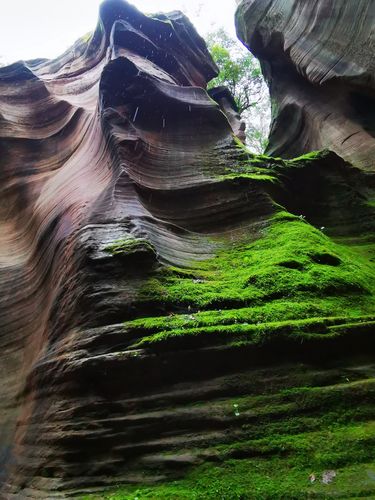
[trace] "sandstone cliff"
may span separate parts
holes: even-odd
[[[260,59],[264,73],[269,84],[273,110],[273,119],[268,154],[289,157],[316,149],[329,148],[359,168],[374,170],[375,142],[375,37],[374,33],[375,13],[375,4],[372,0],[344,1],[319,0],[312,2],[305,0],[243,0],[239,5],[236,18],[238,35],[256,56]]]
[[[289,28],[280,15],[266,24],[260,5],[279,10],[286,2],[243,2],[237,15],[241,34],[261,60],[279,108],[271,136],[270,151],[287,157],[324,146],[334,150],[287,159],[251,155],[235,135],[242,132],[230,98],[221,90],[210,97],[204,89],[217,72],[205,45],[186,17],[179,12],[147,17],[122,0],[107,0],[101,7],[98,26],[90,38],[82,39],[58,59],[22,62],[0,69],[0,362],[2,382],[0,404],[0,477],[2,498],[33,499],[81,496],[122,486],[117,498],[286,498],[368,496],[375,492],[373,460],[374,415],[374,178],[371,172],[371,111],[362,98],[369,98],[372,80],[362,72],[341,81],[332,54],[324,67],[313,30],[300,42],[298,59],[316,69],[310,82],[293,65],[294,57],[281,55],[281,32],[286,40]],[[313,3],[297,1],[294,25],[303,31]],[[365,12],[359,7],[351,13],[350,27],[359,26]],[[341,123],[349,103],[366,124],[353,117]],[[358,66],[356,43],[350,43],[350,61]],[[329,485],[319,481],[331,468],[336,475]],[[334,84],[345,90],[340,106]],[[358,129],[359,133],[341,143],[345,136]],[[336,109],[329,115],[324,99]],[[339,24],[343,12],[332,12]],[[351,91],[363,96],[349,100]]]

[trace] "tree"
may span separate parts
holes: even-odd
[[[239,112],[246,124],[247,145],[255,152],[262,153],[266,147],[270,120],[270,102],[268,90],[262,75],[259,63],[254,56],[242,46],[239,42],[228,35],[222,27],[208,35],[207,44],[212,56],[220,71],[218,76],[209,82],[208,88],[224,85],[230,90],[236,102]]]

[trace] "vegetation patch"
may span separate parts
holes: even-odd
[[[323,233],[299,218],[280,210],[263,230],[260,238],[250,243],[229,244],[213,258],[196,264],[188,271],[171,267],[158,269],[141,289],[140,300],[157,302],[166,312],[163,316],[143,318],[124,324],[127,329],[144,329],[148,337],[147,341],[188,334],[217,333],[229,334],[282,329],[282,322],[302,324],[311,329],[318,323],[328,325],[331,317],[341,317],[344,310],[346,321],[375,313],[373,297],[375,275],[374,264],[369,258],[348,245],[336,243]]]
[[[202,401],[191,408],[192,412],[201,412],[209,409],[214,418],[220,415],[237,424],[237,432],[232,434],[233,425],[229,427],[222,442],[201,448],[190,449],[190,455],[206,459],[204,464],[190,467],[184,476],[164,480],[160,483],[139,486],[125,485],[112,492],[90,497],[118,500],[168,499],[242,499],[257,500],[321,498],[372,498],[375,493],[375,464],[373,458],[373,451],[375,444],[375,423],[373,419],[373,401],[375,393],[375,379],[348,367],[337,371],[331,385],[323,385],[328,381],[324,377],[329,372],[314,373],[310,367],[298,367],[286,379],[282,372],[254,372],[254,386],[259,390],[260,379],[275,380],[276,386],[266,385],[267,390],[262,394],[240,396],[230,399],[220,399],[213,401]],[[375,372],[370,365],[365,371]],[[177,451],[173,450],[171,455],[176,456]],[[178,450],[181,455],[187,450]]]
[[[124,337],[130,339],[128,349],[139,349],[142,354],[167,363],[178,353],[179,359],[192,359],[188,354],[198,352],[197,363],[205,363],[207,351],[241,354],[243,363],[233,375],[234,381],[221,381],[220,395],[159,410],[168,421],[170,436],[177,428],[179,438],[187,431],[192,440],[203,435],[202,441],[178,449],[178,445],[165,445],[165,457],[187,454],[195,458],[177,475],[156,464],[150,468],[161,483],[147,486],[150,470],[145,470],[145,482],[140,486],[127,485],[97,498],[140,500],[145,499],[264,499],[347,498],[375,497],[375,468],[373,452],[375,446],[374,399],[374,369],[360,360],[353,369],[340,369],[343,347],[350,361],[372,349],[375,320],[375,241],[371,233],[332,239],[324,229],[310,225],[303,214],[293,215],[274,203],[275,214],[257,228],[256,237],[247,241],[229,236],[218,241],[220,249],[214,257],[183,268],[168,266],[154,267],[140,290],[137,303],[150,315],[123,323]],[[314,152],[292,161],[250,155],[242,145],[242,158],[229,169],[221,173],[223,179],[245,178],[265,191],[282,188],[283,178],[331,153]],[[275,364],[290,360],[293,352],[301,353],[303,349],[309,356],[298,358],[287,372],[275,369]],[[207,429],[217,431],[218,437],[210,438]],[[266,355],[275,352],[271,363]],[[245,362],[251,372],[243,373]]]
[[[142,238],[130,238],[119,239],[114,241],[110,244],[105,247],[104,251],[114,256],[126,256],[139,253],[148,254],[155,257],[156,253],[155,249],[151,243],[147,240]]]

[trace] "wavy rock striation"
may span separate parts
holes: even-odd
[[[217,72],[203,41],[181,12],[147,17],[121,0],[108,0],[101,5],[99,24],[89,39],[83,38],[58,59],[22,62],[0,69],[0,366],[2,379],[0,405],[0,489],[3,498],[58,498],[98,492],[124,482],[122,499],[147,494],[152,498],[299,498],[325,495],[328,489],[341,498],[374,492],[372,473],[374,366],[374,176],[328,151],[286,160],[250,154],[236,136],[244,132],[230,98],[222,88],[207,94],[205,85]],[[337,480],[330,486],[308,482],[309,473],[321,474],[326,468],[338,470]]]
[[[272,155],[290,157],[313,150],[328,148],[360,168],[374,170],[375,140],[375,59],[374,55],[375,37],[373,28],[375,21],[375,3],[370,0],[351,1],[345,2],[295,0],[287,2],[283,0],[243,0],[239,5],[236,16],[237,31],[240,38],[260,60],[265,76],[269,83],[273,112],[270,140],[267,152]]]

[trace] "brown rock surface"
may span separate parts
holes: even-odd
[[[158,262],[181,265],[210,256],[215,245],[207,235],[234,225],[227,214],[248,211],[245,186],[232,192],[228,183],[218,183],[217,176],[224,170],[226,158],[239,157],[228,122],[218,106],[205,92],[206,82],[216,75],[216,68],[205,45],[186,17],[178,12],[148,18],[123,1],[109,0],[101,6],[99,24],[89,40],[82,39],[58,59],[18,62],[0,70],[1,210],[0,256],[1,300],[1,476],[6,497],[21,491],[22,498],[51,498],[51,489],[66,489],[77,483],[101,482],[107,473],[115,470],[119,453],[125,461],[139,424],[127,425],[122,438],[118,428],[119,418],[129,423],[135,418],[121,415],[120,409],[145,390],[144,384],[158,384],[154,357],[136,357],[124,347],[130,343],[119,327],[100,327],[143,315],[154,308],[138,303],[138,290]],[[112,254],[107,248],[118,240],[131,242],[126,251]],[[109,451],[115,442],[122,448],[120,452]]]
[[[244,0],[239,4],[236,16],[237,30],[239,37],[261,61],[263,71],[269,83],[273,113],[270,138],[267,153],[274,156],[292,157],[309,151],[328,148],[360,168],[373,170],[375,151],[375,40],[374,30],[375,18],[375,3],[371,0],[347,1],[320,0],[312,2],[308,0]]]
[[[243,131],[230,97],[222,90],[207,95],[206,84],[217,72],[203,41],[181,12],[147,17],[121,0],[107,0],[101,7],[99,24],[89,40],[82,39],[58,59],[21,62],[0,69],[0,365],[2,381],[0,396],[0,492],[5,499],[62,498],[123,483],[146,485],[178,478],[195,468],[223,466],[223,482],[227,468],[242,463],[247,473],[232,472],[238,486],[256,476],[264,463],[266,486],[274,470],[291,465],[308,479],[311,466],[330,470],[348,463],[361,467],[371,454],[371,436],[362,428],[361,454],[354,446],[349,453],[336,428],[340,414],[340,433],[357,436],[352,420],[369,427],[373,408],[374,244],[374,177],[329,151],[290,161],[249,154],[236,137]],[[301,434],[305,443],[335,444],[334,453],[318,457],[297,443]],[[203,485],[217,499],[219,488],[209,475]],[[192,480],[184,490],[188,498],[199,481]],[[322,427],[328,429],[330,440],[318,436]],[[174,492],[161,498],[177,498]]]

